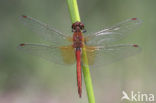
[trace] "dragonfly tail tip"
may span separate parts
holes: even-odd
[[[80,93],[79,96],[80,99],[82,97]]]

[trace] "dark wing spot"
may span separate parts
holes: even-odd
[[[23,15],[22,16],[23,18],[27,18],[27,16]]]
[[[131,20],[137,20],[137,18],[131,18]]]
[[[133,47],[140,47],[136,44],[134,44]]]
[[[22,47],[26,45],[23,43],[19,45]]]

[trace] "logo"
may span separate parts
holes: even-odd
[[[125,91],[122,91],[122,94],[121,101],[126,100],[130,101],[143,102],[151,102],[155,101],[155,99],[154,96],[155,98],[154,94],[150,94],[138,92],[131,91],[128,95]]]

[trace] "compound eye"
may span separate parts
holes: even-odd
[[[77,25],[73,24],[72,27],[72,29],[75,29],[75,26]]]
[[[81,31],[83,28],[84,30],[84,25],[82,24],[80,24]]]

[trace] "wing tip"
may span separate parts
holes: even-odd
[[[137,48],[138,47],[140,46],[136,44],[133,44],[132,46]]]
[[[27,18],[29,17],[24,14],[23,13],[20,17],[19,15],[19,18]]]
[[[24,15],[20,15],[19,18],[19,20],[22,21],[25,19],[28,19],[29,17],[23,14]]]
[[[137,20],[139,18],[131,18],[131,20]]]
[[[18,49],[23,49],[21,48],[25,47],[26,44],[24,43],[22,43],[18,45],[17,48]]]
[[[143,50],[142,49],[138,44],[132,44],[132,47],[137,49],[139,52]]]
[[[21,15],[22,18],[27,18],[27,16],[25,15]]]
[[[21,47],[25,46],[25,43],[22,43],[18,45]]]
[[[143,21],[136,17],[129,19],[133,21],[137,23],[135,24],[141,24],[142,22]]]

